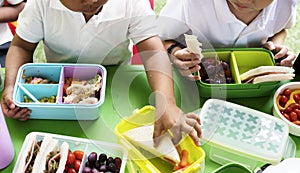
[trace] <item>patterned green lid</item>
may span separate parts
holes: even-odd
[[[268,114],[246,107],[226,101],[215,99],[210,99],[205,102],[200,112],[200,116],[202,125],[202,139],[208,142],[239,153],[247,155],[247,157],[253,157],[257,159],[274,163],[279,162],[282,158],[288,139],[288,126],[281,120]]]

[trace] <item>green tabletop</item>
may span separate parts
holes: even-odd
[[[116,143],[116,136],[114,133],[114,129],[122,117],[131,115],[134,110],[141,108],[152,103],[151,91],[147,81],[146,75],[142,66],[138,65],[127,65],[125,66],[110,66],[106,67],[107,71],[107,80],[105,100],[100,109],[99,118],[96,120],[91,121],[49,120],[35,120],[31,119],[25,122],[6,118],[7,125],[10,132],[15,151],[15,156],[13,161],[9,166],[2,170],[0,172],[11,173],[18,156],[24,140],[27,134],[33,131],[53,133],[65,135],[105,141]],[[177,103],[185,112],[194,110],[200,107],[204,103],[207,98],[200,98],[198,97],[195,83],[180,77],[175,72],[175,94],[177,99]],[[227,99],[229,101],[250,107],[269,114],[272,114],[272,93],[270,96],[257,98]],[[206,156],[205,163],[205,173],[210,173],[221,166],[211,161]],[[300,137],[290,135],[296,144],[300,144]],[[300,158],[300,148],[297,148],[296,156]]]

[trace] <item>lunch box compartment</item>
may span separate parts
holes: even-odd
[[[55,99],[55,102],[51,103],[50,102],[44,103],[40,101],[45,97],[48,98],[55,96],[55,98],[57,98],[59,85],[53,84],[20,84],[24,87],[18,87],[16,95],[16,100],[15,100],[19,105],[36,104],[33,98],[31,98],[31,96],[35,97],[40,103],[38,104],[44,104],[46,105],[51,104],[55,104],[57,103],[57,99]],[[24,101],[24,96],[28,96],[26,97],[32,101],[32,102],[29,103]],[[25,90],[31,94],[32,95],[27,94]]]
[[[13,94],[13,98],[16,105],[20,107],[26,107],[31,110],[30,119],[47,119],[70,120],[94,120],[98,118],[100,111],[99,112],[100,107],[103,103],[105,98],[106,78],[106,70],[103,66],[95,64],[67,64],[45,63],[27,63],[20,67],[17,76]],[[69,77],[80,80],[87,80],[95,78],[96,74],[101,75],[102,79],[102,85],[99,94],[98,102],[91,104],[64,104],[63,101],[64,97],[63,94],[63,90],[65,79],[65,77]],[[25,88],[29,93],[29,95],[33,95],[38,101],[44,97],[56,96],[56,103],[40,103],[36,102],[26,103],[25,104],[23,96],[28,94],[21,89]],[[39,77],[53,81],[57,82],[57,84],[25,84],[25,80],[26,76]]]
[[[126,117],[117,125],[115,129],[115,133],[118,138],[118,142],[125,147],[129,151],[128,156],[139,168],[134,169],[129,171],[133,172],[154,173],[152,172],[161,173],[172,173],[174,166],[144,150],[128,141],[124,135],[125,132],[134,128],[145,125],[149,125],[153,124],[155,113],[155,108],[151,106],[146,106],[136,111],[130,117]],[[184,149],[188,151],[189,155],[188,162],[192,164],[182,172],[184,173],[204,173],[205,163],[204,165],[205,154],[204,150],[200,147],[196,146],[193,141],[190,137],[186,135],[180,142],[179,145],[182,151]]]
[[[199,90],[199,96],[207,98],[237,98],[258,97],[270,95],[280,82],[267,82],[255,84],[249,83],[243,83],[240,79],[240,75],[245,72],[251,69],[261,66],[275,66],[274,56],[273,56],[272,52],[266,49],[260,48],[226,48],[222,49],[208,49],[202,51],[203,58],[214,57],[218,60],[226,61],[230,66],[233,83],[229,83],[215,84],[207,83],[201,80],[197,81],[197,85]]]
[[[25,83],[26,78],[31,77],[36,77],[40,78],[47,79],[56,83],[59,83],[61,74],[61,66],[44,66],[42,69],[40,65],[32,65],[30,66],[24,66],[22,69],[22,77],[21,75],[18,79],[18,82],[23,83]]]
[[[20,161],[22,154],[27,154],[27,153],[24,149],[25,145],[27,145],[31,136],[34,135],[36,136],[36,140],[39,141],[43,140],[46,135],[58,140],[59,144],[59,148],[63,142],[68,142],[70,151],[74,152],[75,150],[79,150],[84,152],[84,156],[81,162],[81,167],[80,165],[79,173],[81,173],[84,167],[87,160],[88,155],[92,152],[96,152],[99,156],[100,153],[105,153],[109,158],[109,156],[114,157],[118,157],[122,159],[122,163],[120,171],[120,173],[124,173],[127,160],[127,150],[126,150],[120,145],[112,143],[101,141],[87,139],[74,137],[48,133],[40,132],[32,132],[27,135],[25,139],[19,155],[14,168],[13,173],[17,173],[16,168],[21,164]]]
[[[267,163],[276,164],[280,162],[282,158],[291,157],[290,153],[294,153],[295,147],[292,140],[289,137],[288,126],[281,120],[268,114],[249,108],[226,101],[215,99],[209,99],[204,104],[201,110],[194,111],[195,113],[200,114],[202,134],[202,144],[204,144],[205,151],[209,152],[209,159],[222,165],[234,162],[241,164],[252,170]]]

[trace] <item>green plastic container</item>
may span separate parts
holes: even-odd
[[[210,98],[232,98],[253,97],[257,97],[270,95],[274,89],[281,82],[268,82],[256,84],[248,83],[242,83],[239,75],[251,69],[261,66],[274,66],[275,64],[274,58],[272,52],[268,50],[261,48],[232,48],[230,49],[217,49],[213,50],[211,49],[207,50],[203,50],[203,58],[209,58],[213,57],[219,60],[227,62],[230,66],[232,77],[235,83],[225,84],[214,84],[206,83],[202,81],[197,81],[200,96]]]

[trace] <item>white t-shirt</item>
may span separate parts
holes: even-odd
[[[286,28],[286,29],[290,28],[294,25],[296,12],[295,9],[297,4],[296,0],[274,0],[270,5],[263,9],[261,13],[248,25],[247,25],[236,18],[229,8],[226,0],[168,0],[166,5],[162,10],[159,17],[160,34],[163,39],[174,39],[187,31],[191,30],[193,34],[197,36],[199,41],[203,43],[203,48],[241,47],[259,47],[275,34]]]
[[[25,7],[19,16],[18,25],[16,32],[22,39],[32,43],[36,43],[43,39],[47,62],[90,63],[97,63],[106,65],[119,64],[130,59],[130,53],[128,49],[129,39],[137,43],[157,34],[157,29],[155,23],[155,14],[150,6],[149,0],[110,0],[103,6],[102,11],[97,15],[95,15],[86,23],[82,13],[72,11],[68,9],[58,0],[28,0]]]
[[[0,23],[0,45],[1,45],[8,42],[12,40],[13,36],[9,27],[7,23]],[[7,0],[9,4],[14,5],[19,3],[23,1],[24,0]],[[0,6],[1,8],[4,4],[4,0],[0,0]]]

